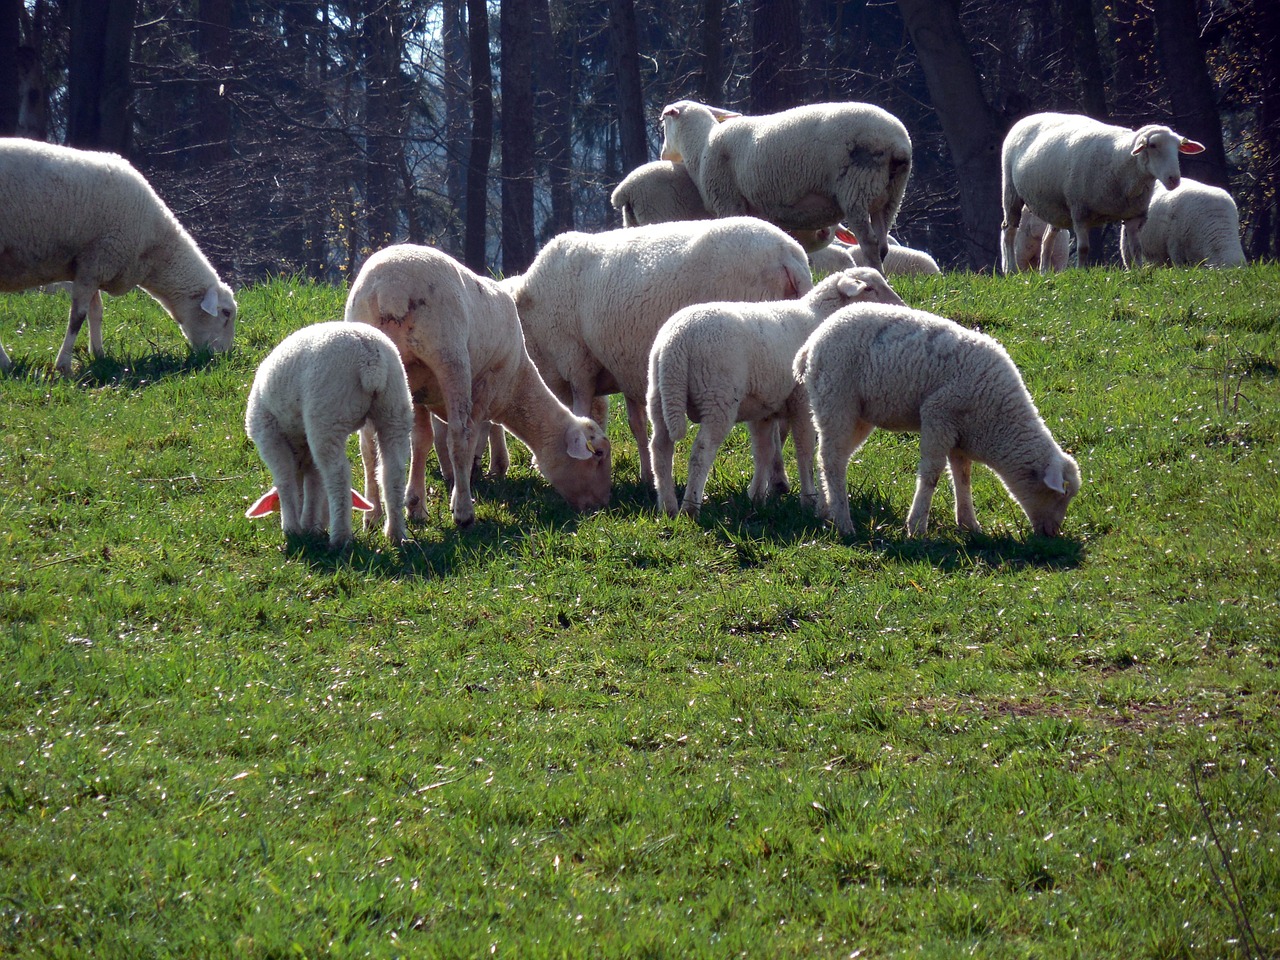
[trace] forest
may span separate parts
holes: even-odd
[[[608,194],[629,170],[658,156],[662,105],[686,97],[752,114],[838,99],[875,103],[900,117],[912,135],[914,168],[894,235],[953,269],[989,271],[998,265],[1000,146],[1006,131],[1022,115],[1047,110],[1078,112],[1127,126],[1161,122],[1209,146],[1203,156],[1184,160],[1183,174],[1230,189],[1240,208],[1245,251],[1251,259],[1275,258],[1280,247],[1277,175],[1280,142],[1280,5],[1268,0],[758,0],[336,0],[0,0],[0,133],[120,152],[146,175],[224,275],[241,284],[281,275],[336,281],[352,276],[369,253],[395,241],[434,244],[479,270],[520,273],[547,239],[569,228],[592,231],[621,226]]]

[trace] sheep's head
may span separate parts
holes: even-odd
[[[684,162],[684,152],[695,150],[705,144],[706,136],[716,123],[742,115],[734,112],[687,100],[682,100],[664,107],[661,116],[664,139],[660,155],[661,159],[673,162]]]
[[[547,452],[537,458],[537,467],[554,487],[576,511],[585,512],[604,508],[609,503],[611,487],[611,446],[605,432],[595,421],[588,418],[575,418],[564,434],[563,450]]]
[[[1031,523],[1034,533],[1044,536],[1059,536],[1069,504],[1081,487],[1081,478],[1076,460],[1058,450],[1044,468],[1010,486],[1010,490],[1023,508]]]
[[[1169,190],[1177,189],[1181,179],[1179,161],[1179,154],[1194,155],[1206,150],[1203,144],[1182,136],[1165,126],[1149,125],[1139,129],[1135,135],[1132,153],[1149,173]]]
[[[880,272],[871,267],[852,267],[831,275],[822,280],[807,296],[817,315],[823,317],[853,303],[876,303],[902,306],[906,305],[889,284]]]
[[[203,290],[180,296],[174,301],[161,301],[178,324],[185,338],[193,348],[207,348],[215,352],[226,352],[232,348],[237,307],[233,292],[225,283],[216,280],[213,284]]]

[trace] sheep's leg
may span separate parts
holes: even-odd
[[[669,516],[673,517],[677,514],[678,508],[674,479],[674,443],[664,419],[660,416],[652,418],[653,432],[650,442],[650,454],[656,494],[659,507]]]
[[[748,431],[750,436],[754,470],[748,493],[753,503],[761,503],[773,494],[786,493],[790,488],[786,477],[781,448],[781,433],[778,419],[772,418],[748,423]]]
[[[833,521],[840,532],[850,536],[854,531],[850,511],[847,484],[847,472],[850,459],[875,428],[867,421],[857,418],[846,430],[832,429],[833,424],[818,428],[818,453],[824,496],[824,507],[822,512]]]
[[[1003,174],[1002,197],[1003,221],[1001,225],[1001,265],[1003,275],[1018,272],[1021,268],[1017,261],[1015,241],[1025,202],[1014,189],[1008,169]]]
[[[887,231],[878,235],[873,228],[869,214],[865,212],[855,213],[846,212],[845,225],[854,234],[866,256],[869,265],[883,274],[883,259],[888,254]]]
[[[465,376],[458,379],[460,386],[444,385],[449,458],[453,467],[454,483],[450,498],[451,513],[456,525],[461,528],[469,527],[475,520],[474,502],[471,490],[470,471],[478,436],[477,426],[472,415],[472,398],[470,394],[470,375],[468,370]]]
[[[920,437],[921,460],[918,468],[916,490],[907,520],[908,536],[923,536],[927,530],[928,516],[932,499],[939,480],[946,465],[955,440],[954,433],[935,421],[931,422],[926,411],[922,411],[922,427]]]
[[[948,458],[953,490],[955,498],[955,512],[958,528],[963,531],[980,532],[981,528],[976,519],[971,489],[972,459],[958,450],[952,450]]]
[[[55,362],[55,370],[65,376],[71,376],[74,346],[80,330],[89,315],[93,298],[98,295],[97,289],[84,286],[77,282],[73,284],[72,301],[67,330]]]
[[[324,532],[328,527],[328,507],[327,496],[321,475],[313,464],[309,463],[303,467],[301,487],[302,491],[301,528],[303,532]]]
[[[696,437],[692,445],[689,459],[687,483],[680,510],[687,515],[696,517],[704,498],[706,485],[714,459],[735,421],[733,415],[714,418],[704,415]]]
[[[432,415],[426,407],[415,404],[408,486],[406,493],[406,502],[411,520],[425,520],[427,516],[426,495],[425,468],[427,456],[433,448],[434,431],[432,425]],[[447,451],[437,450],[442,466],[447,460]]]
[[[627,396],[625,402],[629,426],[637,444],[640,463],[640,476],[641,482],[646,484],[652,482],[653,474],[649,451],[647,417],[644,406],[644,398],[638,399]]]
[[[802,506],[812,509],[817,505],[818,498],[814,478],[814,455],[816,443],[816,436],[811,418],[804,397],[804,387],[799,387],[796,392],[801,395],[789,407],[788,419],[790,423],[796,457]]]
[[[1077,252],[1077,264],[1081,269],[1090,264],[1090,239],[1088,226],[1077,217],[1073,211],[1072,218],[1072,229],[1076,238]]]
[[[300,482],[301,476],[299,461],[287,440],[271,431],[266,431],[254,437],[255,444],[272,477],[278,495],[282,529],[285,534],[296,534],[302,532],[303,493]]]
[[[378,476],[380,466],[379,447],[373,425],[367,423],[359,430],[359,443],[364,481],[363,491],[365,499],[374,507],[364,514],[363,528],[367,531],[377,528],[383,516],[380,487]]]
[[[348,545],[353,540],[352,525],[351,479],[352,468],[346,453],[347,435],[328,436],[318,440],[313,433],[308,436],[314,467],[322,493],[314,498],[319,507],[327,508],[330,549],[339,549]],[[309,508],[313,498],[311,489],[312,480],[309,475],[307,482],[307,502]]]
[[[1042,274],[1047,274],[1054,271],[1053,260],[1053,253],[1059,230],[1051,225],[1046,227],[1041,239],[1039,258],[1039,269]]]
[[[406,466],[411,446],[411,429],[399,421],[393,424],[381,423],[377,430],[377,447],[383,497],[381,501],[372,500],[375,512],[385,511],[384,535],[393,544],[403,543],[407,538],[405,511]],[[363,445],[364,433],[363,429],[361,435]]]
[[[102,331],[103,311],[102,295],[100,290],[95,290],[90,300],[87,318],[89,327],[91,355],[97,359],[105,356]]]
[[[497,477],[505,477],[509,471],[510,463],[510,456],[504,427],[499,423],[491,421],[489,425],[489,469],[491,474]]]

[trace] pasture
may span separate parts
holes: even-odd
[[[437,478],[430,519],[400,551],[368,532],[340,556],[241,515],[271,481],[243,430],[244,403],[256,363],[293,328],[340,315],[344,290],[283,280],[241,291],[236,352],[222,358],[190,357],[175,325],[141,293],[106,302],[106,359],[89,361],[84,331],[73,383],[50,374],[67,318],[62,296],[0,296],[0,338],[17,364],[0,389],[0,954],[20,957],[958,957],[1265,957],[1280,950],[1280,267],[1228,271],[1095,269],[1050,277],[951,275],[894,282],[904,300],[991,333],[1009,349],[1055,438],[1078,459],[1084,482],[1058,541],[1029,537],[1026,519],[985,467],[973,476],[981,535],[958,535],[941,485],[927,539],[904,537],[917,451],[915,437],[875,433],[849,469],[856,535],[846,540],[802,511],[794,494],[757,508],[746,499],[751,454],[741,426],[720,454],[698,521],[657,516],[619,407],[613,413],[615,500],[606,512],[576,517],[535,472],[516,441],[511,475],[477,485],[477,526],[455,531]],[[680,484],[688,441],[676,449]]]

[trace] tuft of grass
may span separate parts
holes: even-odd
[[[283,955],[707,956],[1269,956],[1280,952],[1280,791],[1275,790],[1280,719],[1280,507],[1280,266],[1232,270],[1086,270],[1053,276],[901,278],[904,299],[993,334],[1012,354],[1055,437],[1079,459],[1085,483],[1059,540],[1038,538],[990,471],[975,470],[975,504],[984,534],[957,534],[944,487],[925,539],[904,537],[918,452],[914,436],[874,434],[849,469],[855,536],[843,539],[788,496],[756,507],[746,497],[751,451],[741,428],[724,445],[699,519],[659,517],[622,417],[614,412],[615,498],[607,511],[577,517],[542,480],[517,442],[510,476],[480,481],[476,527],[453,529],[439,478],[431,479],[430,517],[400,549],[368,531],[344,554],[241,515],[271,480],[243,432],[244,404],[256,364],[292,329],[341,315],[344,290],[282,278],[241,292],[236,352],[214,357],[189,354],[175,324],[138,293],[106,304],[106,358],[78,354],[74,380],[51,374],[67,318],[65,297],[0,296],[0,336],[16,363],[0,388],[0,955],[269,957]]]

